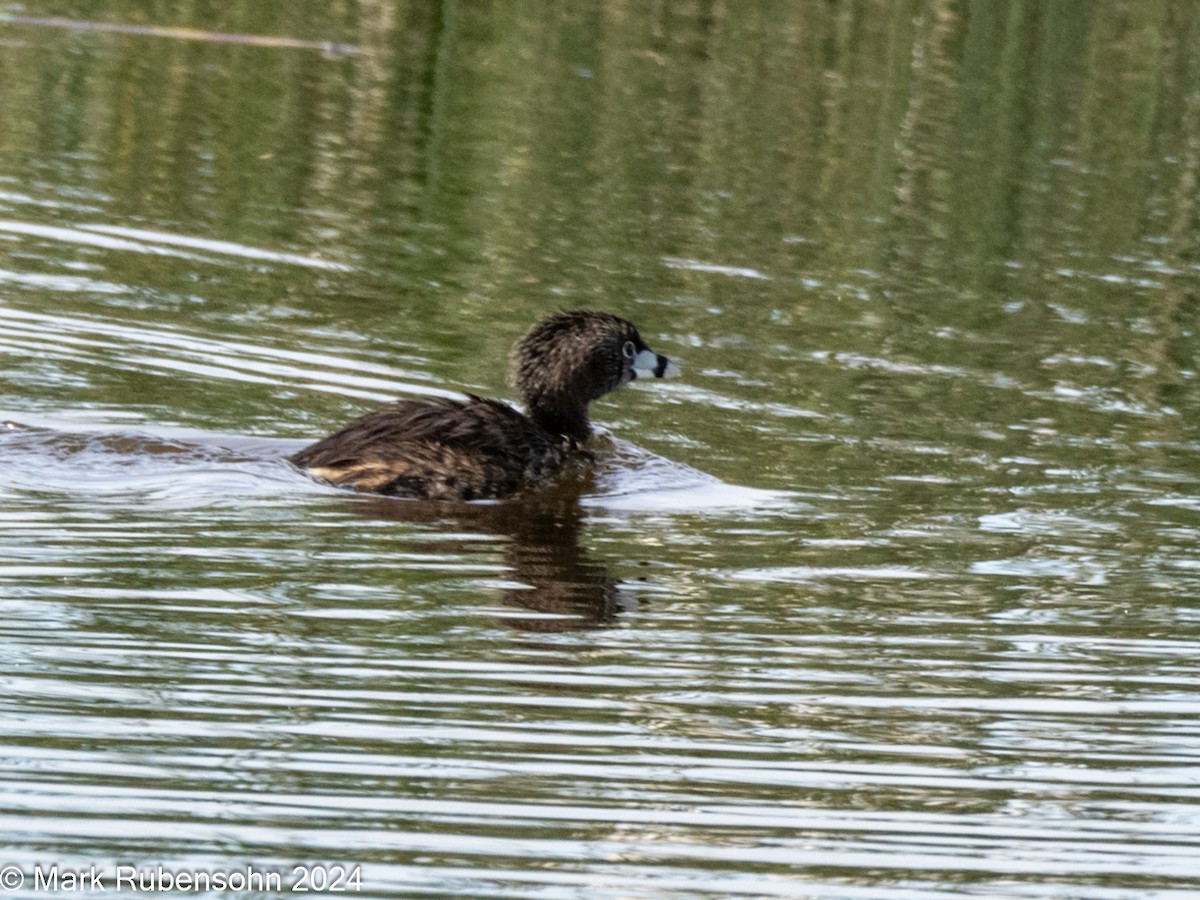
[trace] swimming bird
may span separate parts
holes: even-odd
[[[499,499],[547,481],[571,458],[579,455],[592,430],[588,415],[588,403],[642,376],[660,378],[678,372],[673,363],[648,348],[630,321],[604,311],[576,310],[554,314],[536,326],[515,346],[511,361],[512,379],[525,404],[523,412],[504,402],[468,394],[466,399],[405,399],[369,413],[289,458],[292,463],[320,480],[364,491],[400,497],[442,500]]]

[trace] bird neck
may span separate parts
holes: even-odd
[[[553,435],[565,437],[578,444],[585,442],[592,432],[587,412],[587,405],[560,395],[555,397],[529,398],[527,402],[530,418],[542,429]]]

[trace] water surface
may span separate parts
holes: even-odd
[[[363,893],[387,896],[1183,897],[1200,890],[1200,451],[1197,332],[1200,16],[1185,2],[674,5],[428,3],[144,5],[117,0],[102,9],[105,21],[204,30],[211,40],[0,22],[0,864],[280,870],[302,863],[361,864]],[[505,398],[508,348],[541,315],[584,305],[630,316],[653,348],[683,363],[682,379],[625,389],[598,402],[595,476],[522,502],[431,506],[358,496],[311,482],[281,458],[388,398],[467,391]],[[101,18],[94,6],[63,1],[22,8],[29,15]],[[221,35],[273,36],[353,48],[336,54]]]

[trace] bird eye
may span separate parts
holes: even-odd
[[[636,355],[636,347],[632,341],[626,341],[623,346],[622,351],[625,358],[632,361]]]

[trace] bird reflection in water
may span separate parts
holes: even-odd
[[[602,627],[612,623],[630,603],[604,565],[590,559],[579,543],[584,517],[577,490],[559,489],[492,504],[431,502],[357,496],[354,507],[373,517],[500,536],[504,541],[504,562],[509,572],[507,581],[519,584],[504,589],[502,599],[507,606],[531,611],[534,615],[505,615],[504,624],[530,632],[558,632]],[[455,540],[453,549],[432,539],[433,552],[461,551],[461,541]]]

